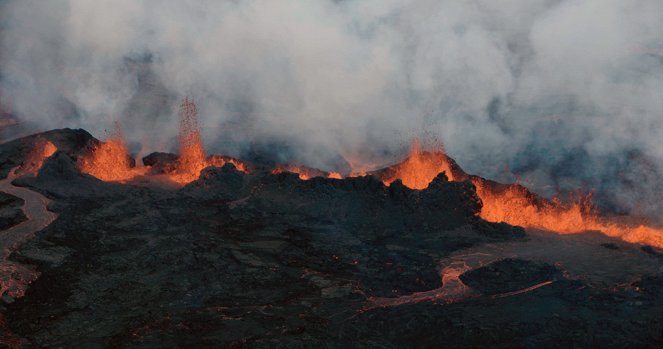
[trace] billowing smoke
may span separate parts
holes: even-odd
[[[130,141],[143,152],[175,147],[177,102],[186,94],[197,98],[207,148],[232,155],[270,151],[278,158],[325,169],[341,166],[343,157],[353,163],[384,164],[404,152],[411,137],[442,140],[449,154],[471,173],[502,180],[520,180],[545,194],[572,189],[595,190],[604,206],[656,216],[662,211],[663,168],[663,3],[659,0],[336,0],[228,0],[170,1],[6,0],[0,3],[0,96],[4,107],[29,128],[84,127],[100,137],[114,120],[120,120]]]

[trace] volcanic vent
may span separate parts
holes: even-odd
[[[482,202],[480,217],[490,222],[503,222],[513,225],[543,230],[563,234],[570,234],[596,231],[634,243],[639,243],[663,248],[663,229],[651,226],[646,223],[626,223],[624,217],[603,217],[593,207],[590,194],[580,197],[574,202],[566,203],[556,198],[548,200],[531,192],[520,184],[503,184],[465,173],[454,160],[447,156],[442,147],[428,151],[423,150],[419,141],[415,139],[407,158],[400,163],[370,173],[380,178],[387,186],[399,179],[406,186],[413,189],[425,189],[439,173],[444,172],[451,181],[470,181],[474,186]]]
[[[533,193],[520,184],[503,184],[466,173],[456,162],[447,155],[441,145],[435,146],[430,150],[424,150],[419,140],[413,140],[409,155],[401,162],[381,169],[368,172],[342,174],[338,172],[327,172],[304,166],[289,164],[280,164],[268,171],[273,174],[288,172],[296,173],[301,180],[308,180],[317,177],[336,179],[369,175],[377,177],[387,186],[398,180],[406,187],[417,190],[425,189],[442,172],[450,181],[469,181],[473,185],[482,205],[479,216],[489,222],[504,222],[512,225],[564,234],[571,234],[595,231],[633,243],[638,243],[663,248],[663,230],[643,222],[633,223],[637,220],[615,217],[604,217],[592,206],[591,195],[581,196],[574,202],[564,202],[555,198],[548,200]],[[143,159],[144,166],[136,166],[134,160],[128,153],[120,126],[117,122],[115,130],[106,141],[93,143],[87,155],[80,157],[78,166],[83,173],[89,174],[104,181],[117,181],[124,182],[155,176],[181,186],[196,181],[206,167],[221,167],[228,163],[232,164],[237,170],[248,173],[251,166],[235,158],[218,155],[207,156],[200,134],[197,105],[187,96],[180,105],[179,155],[160,153],[152,154]],[[37,143],[32,157],[44,157],[53,153],[55,149],[52,145]]]
[[[210,166],[221,167],[226,163],[231,163],[240,171],[248,172],[248,165],[236,159],[230,157],[217,155],[207,156],[203,144],[198,123],[198,111],[193,99],[185,97],[180,106],[180,112],[179,155],[156,153],[143,159],[143,166],[136,166],[136,162],[128,153],[125,140],[119,123],[115,123],[115,130],[105,142],[97,142],[88,154],[80,159],[78,166],[83,173],[89,174],[104,181],[111,181],[126,182],[152,175],[160,175],[159,180],[164,178],[179,185],[184,185],[197,179],[203,169]]]

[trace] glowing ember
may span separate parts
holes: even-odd
[[[26,174],[36,175],[41,168],[45,160],[51,156],[57,151],[57,147],[49,141],[41,137],[37,137],[35,144],[31,152],[26,157],[24,162],[16,171],[17,175],[28,175]]]
[[[392,173],[385,176],[382,180],[386,185],[390,185],[395,180],[400,179],[405,186],[414,189],[425,189],[434,178],[441,172],[445,172],[449,180],[454,180],[449,161],[441,146],[438,151],[428,152],[423,151],[419,140],[414,140],[408,158],[404,161],[396,166],[392,167]]]
[[[119,124],[116,123],[116,128],[114,132],[108,140],[101,143],[93,149],[90,155],[81,159],[79,165],[81,172],[91,175],[104,181],[123,181],[131,179],[146,172],[146,168],[135,168],[129,155]]]

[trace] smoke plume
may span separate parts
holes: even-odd
[[[177,106],[182,96],[194,96],[198,105],[205,143],[209,150],[238,156],[269,151],[276,161],[291,161],[328,170],[341,170],[346,161],[357,164],[384,165],[399,159],[413,137],[444,141],[447,152],[469,172],[504,181],[518,180],[547,195],[566,190],[595,190],[603,207],[657,217],[662,211],[663,175],[663,3],[659,0],[410,0],[226,0],[175,1],[0,0],[0,103],[28,130],[81,126],[100,137],[119,120],[134,151],[176,150]]]

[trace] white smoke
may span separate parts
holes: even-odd
[[[177,125],[177,102],[185,95],[194,96],[198,104],[205,142],[216,151],[236,154],[254,143],[286,145],[294,159],[311,166],[329,169],[336,166],[339,154],[364,157],[353,161],[368,162],[405,150],[411,137],[441,138],[449,154],[471,173],[504,180],[512,170],[541,191],[587,187],[605,191],[606,200],[625,203],[631,209],[641,200],[660,213],[659,197],[651,188],[661,184],[663,157],[663,3],[659,0],[410,0],[237,0],[233,1],[119,0],[6,0],[0,3],[0,87],[5,103],[24,122],[37,128],[84,127],[100,137],[116,118],[121,121],[130,140],[142,142],[144,152],[172,147]],[[625,189],[617,185],[624,181],[632,184]],[[627,159],[646,159],[632,165]]]

